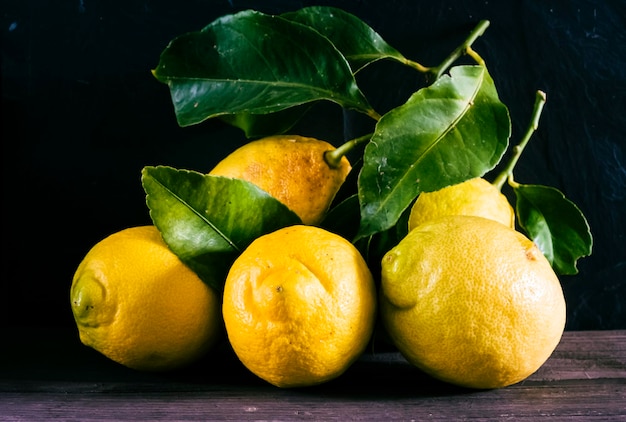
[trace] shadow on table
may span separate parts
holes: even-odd
[[[175,392],[246,391],[251,394],[272,394],[299,397],[313,395],[329,399],[347,397],[351,398],[437,396],[465,394],[475,391],[453,386],[430,377],[408,363],[396,352],[366,353],[342,375],[336,379],[318,386],[290,389],[280,389],[255,376],[242,365],[225,341],[204,359],[187,368],[165,373],[142,372],[127,368],[112,361],[95,351],[81,344],[75,331],[71,329],[21,330],[13,327],[3,338],[5,346],[0,351],[0,391],[37,392],[53,384],[69,391],[85,391],[117,393],[132,392]]]

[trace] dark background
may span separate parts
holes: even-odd
[[[1,0],[2,100],[2,275],[0,323],[5,326],[73,326],[68,294],[73,272],[88,249],[105,236],[126,227],[150,223],[139,173],[144,166],[161,164],[207,172],[221,157],[246,140],[240,131],[214,120],[186,129],[177,126],[167,87],[154,79],[150,73],[168,42],[177,35],[202,28],[219,16],[250,8],[269,13],[280,13],[316,4],[336,6],[359,16],[406,56],[425,65],[437,65],[481,19],[491,20],[490,28],[473,46],[486,61],[504,103],[510,108],[513,126],[512,142],[518,142],[527,124],[537,88],[547,92],[548,99],[539,128],[516,167],[516,181],[554,186],[580,207],[590,224],[594,238],[593,255],[578,262],[580,274],[561,278],[568,305],[567,329],[626,329],[626,260],[624,219],[626,207],[626,2],[460,1],[273,1],[60,0]],[[359,73],[358,81],[376,109],[383,112],[400,103],[416,88],[416,72],[386,61]],[[359,134],[359,123],[334,104],[322,103],[293,131],[339,143]]]

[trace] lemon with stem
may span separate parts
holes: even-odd
[[[272,136],[249,142],[232,152],[215,166],[208,174],[212,175],[243,179],[256,185],[284,204],[298,215],[304,224],[311,225],[317,224],[323,220],[333,199],[342,185],[351,169],[348,159],[342,155],[331,161],[326,159],[326,153],[336,149],[328,142],[313,138],[294,135]]]

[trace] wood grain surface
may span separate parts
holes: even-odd
[[[38,349],[36,341],[24,334],[13,334],[12,339],[21,343],[3,351],[0,376],[0,421],[71,420],[121,421],[126,420],[376,420],[534,420],[545,418],[552,420],[626,420],[626,331],[588,331],[566,332],[560,344],[551,357],[537,372],[522,382],[506,388],[488,391],[463,389],[433,380],[409,365],[399,354],[392,352],[366,354],[337,380],[315,387],[299,389],[278,389],[253,376],[225,349],[199,365],[173,374],[149,374],[132,371],[111,362],[88,349],[68,341],[74,335],[64,330],[38,333],[40,341],[49,341],[55,337],[62,342],[55,345],[41,343]],[[45,354],[49,359],[37,359]]]

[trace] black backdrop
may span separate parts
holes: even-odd
[[[579,206],[588,219],[594,236],[594,255],[579,262],[580,274],[561,278],[568,305],[567,329],[601,329],[626,328],[626,260],[624,219],[626,208],[626,2],[460,1],[295,1],[281,0],[255,1],[79,0],[1,0],[2,62],[2,252],[2,325],[72,326],[68,295],[73,272],[88,249],[102,237],[126,227],[150,223],[139,175],[144,165],[164,164],[207,172],[220,158],[245,140],[240,131],[214,121],[183,129],[176,124],[167,88],[150,75],[166,43],[181,33],[199,29],[222,15],[250,8],[269,13],[280,13],[315,4],[338,6],[361,17],[406,56],[426,65],[437,65],[481,19],[491,20],[491,26],[473,46],[486,60],[504,103],[511,109],[514,143],[526,127],[537,88],[549,94],[539,129],[516,167],[516,179],[523,183],[538,183],[556,187]],[[358,80],[378,110],[384,111],[412,92],[416,77],[396,64],[382,63],[363,72]],[[296,129],[299,133],[329,140],[336,145],[358,131],[358,123],[331,103],[319,105]]]

